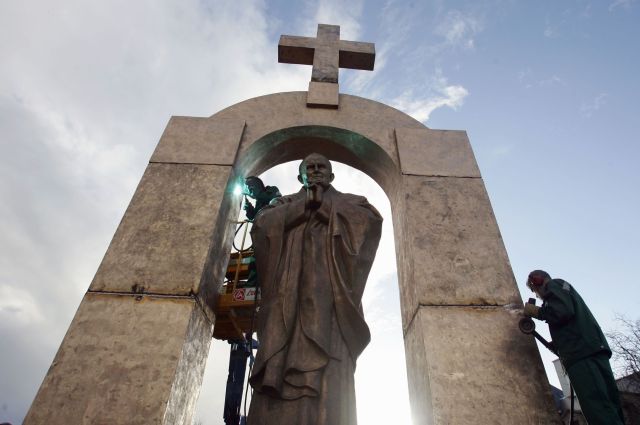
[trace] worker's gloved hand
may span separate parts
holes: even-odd
[[[538,318],[539,314],[540,307],[537,306],[533,304],[527,303],[526,303],[524,307],[523,314],[528,317]]]

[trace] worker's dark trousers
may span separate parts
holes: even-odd
[[[569,367],[567,371],[585,417],[590,425],[624,425],[623,416],[620,404],[618,389],[606,354],[598,354],[581,360]]]

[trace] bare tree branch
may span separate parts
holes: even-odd
[[[640,386],[640,319],[635,320],[631,320],[621,315],[616,315],[616,319],[621,325],[621,330],[609,332],[606,334],[610,344],[613,355],[616,373],[620,377],[628,377]]]

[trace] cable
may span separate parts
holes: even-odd
[[[251,245],[250,245],[246,248],[240,249],[236,246],[236,242],[235,239],[238,233],[242,228],[245,225],[249,226],[247,225],[252,222],[248,220],[247,221],[243,221],[239,223],[239,226],[237,226],[234,235],[232,243],[233,248],[237,251],[237,252],[242,253],[249,251],[253,249],[253,241],[251,241]]]

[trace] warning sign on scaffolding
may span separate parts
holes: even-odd
[[[233,295],[233,299],[236,301],[251,301],[255,300],[256,294],[256,288],[252,287],[250,288],[239,288],[234,290]]]

